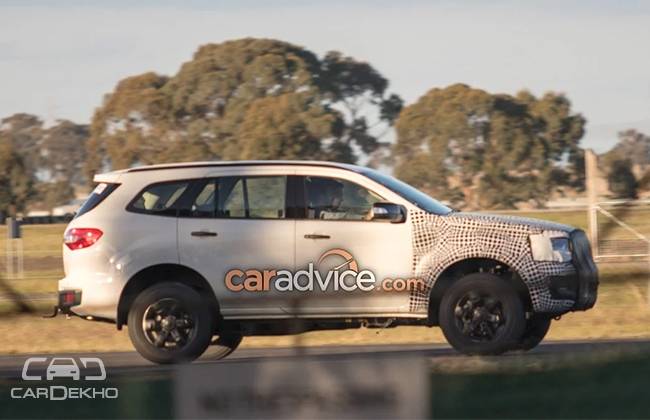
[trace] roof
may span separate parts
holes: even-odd
[[[181,169],[207,167],[253,166],[284,166],[288,165],[295,166],[314,166],[339,168],[359,172],[364,168],[356,165],[334,162],[323,161],[295,160],[250,160],[246,161],[208,161],[171,163],[143,166],[115,171],[101,175],[115,174],[113,175],[136,172],[160,170]]]

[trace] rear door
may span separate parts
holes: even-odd
[[[224,171],[206,178],[197,189],[194,199],[179,217],[178,228],[179,258],[181,263],[196,270],[209,281],[215,292],[224,317],[263,317],[283,314],[280,295],[272,289],[258,292],[242,290],[236,291],[226,286],[226,280],[230,272],[230,281],[239,287],[248,274],[256,271],[263,274],[264,270],[275,269],[295,270],[295,220],[287,219],[287,187],[289,174],[274,168],[241,168],[237,171]]]

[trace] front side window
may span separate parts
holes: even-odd
[[[305,194],[308,219],[335,220],[370,220],[372,216],[372,207],[374,203],[384,201],[379,195],[347,180],[322,177],[314,177],[306,176],[305,181]]]
[[[216,178],[207,182],[198,192],[192,204],[188,216],[195,217],[238,218],[277,219],[286,217],[285,208],[287,178],[283,176],[255,176],[249,177],[234,176]]]
[[[177,182],[170,182],[154,184],[146,188],[131,204],[129,209],[136,212],[151,214],[172,215],[176,215],[176,205],[183,194],[187,189],[189,185],[189,181],[179,181]]]

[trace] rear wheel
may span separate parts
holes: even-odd
[[[525,314],[522,302],[515,290],[503,279],[496,275],[488,273],[474,273],[463,277],[451,285],[443,297],[439,309],[439,319],[442,330],[448,342],[457,350],[465,354],[474,355],[488,355],[499,354],[514,348],[522,337],[526,325]]]
[[[165,364],[192,361],[201,355],[210,343],[212,335],[212,315],[207,305],[196,290],[179,283],[162,283],[146,289],[137,296],[132,305],[128,315],[128,329],[131,340],[137,351],[145,358],[156,363]]]

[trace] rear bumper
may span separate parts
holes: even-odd
[[[85,317],[90,316],[97,318],[112,320],[116,319],[118,301],[122,290],[122,285],[114,279],[99,273],[95,275],[88,274],[82,278],[69,276],[59,281],[59,306],[61,311],[65,313],[64,308],[68,313]],[[70,293],[71,291],[76,293],[78,299],[67,298],[72,303],[61,306],[62,300],[66,297],[66,293]]]
[[[65,290],[60,290],[58,293],[58,308],[62,313],[67,314],[72,314],[71,308],[72,308],[81,304],[82,292],[81,290],[73,289],[69,289]]]

